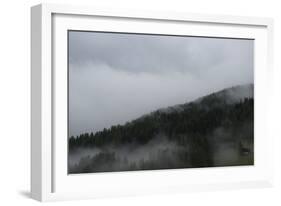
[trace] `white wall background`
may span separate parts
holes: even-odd
[[[39,203],[29,198],[30,180],[30,6],[47,1],[27,0],[7,0],[1,2],[0,23],[1,27],[0,38],[0,97],[0,171],[0,205],[36,205]],[[281,22],[280,1],[276,0],[214,0],[210,1],[198,0],[166,0],[89,0],[55,0],[47,2],[60,3],[83,4],[85,5],[128,8],[144,10],[175,11],[196,13],[242,15],[245,16],[258,16],[273,17],[275,21],[274,41],[275,75],[274,85],[275,85],[274,107],[271,114],[272,119],[271,126],[272,131],[275,135],[275,163],[276,187],[269,189],[252,189],[233,191],[224,191],[197,193],[170,195],[163,195],[106,199],[53,203],[51,204],[70,205],[75,205],[79,204],[88,205],[155,205],[255,205],[281,205],[281,181],[280,177],[281,171],[281,134],[280,130],[281,126],[281,65],[279,60],[281,52]]]

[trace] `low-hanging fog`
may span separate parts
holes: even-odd
[[[75,151],[75,152],[69,154],[69,158],[68,162],[70,169],[75,166],[79,164],[82,158],[88,158],[90,159],[95,157],[99,154],[104,153],[115,153],[116,156],[123,161],[125,159],[127,164],[136,163],[143,161],[148,161],[155,160],[159,161],[160,157],[159,156],[159,152],[168,151],[170,152],[166,155],[164,160],[167,161],[167,157],[170,157],[172,161],[176,163],[176,160],[172,153],[175,152],[186,149],[178,145],[174,141],[169,141],[165,135],[157,135],[153,140],[142,146],[133,143],[131,144],[126,144],[117,147],[113,145],[108,145],[101,149],[96,147],[87,149],[83,148]],[[120,167],[121,169],[125,165],[120,165],[120,161],[119,164],[114,167]],[[116,170],[117,169],[112,168],[112,170]]]
[[[160,108],[185,103],[207,94],[232,86],[243,84],[253,83],[253,40],[237,39],[207,38],[146,35],[69,31],[69,134],[75,136],[85,132],[95,132],[114,125],[123,124],[145,114]]]

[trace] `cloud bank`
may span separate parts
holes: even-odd
[[[241,84],[253,83],[253,40],[171,36],[90,32],[70,31],[69,36],[69,129],[70,135],[78,135],[84,132],[95,132],[117,124],[122,124],[159,108],[187,102],[207,94],[224,88]]]

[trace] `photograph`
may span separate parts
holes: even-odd
[[[97,31],[68,30],[67,34],[68,96],[68,111],[67,162],[68,174],[153,170],[202,168],[236,166],[250,166],[254,164],[254,39],[162,34],[132,33]]]

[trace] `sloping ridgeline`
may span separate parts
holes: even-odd
[[[143,116],[124,125],[117,125],[99,132],[94,133],[86,133],[76,137],[69,138],[69,158],[68,165],[69,173],[84,173],[118,171],[145,170],[162,169],[189,168],[222,166],[253,165],[254,161],[253,155],[254,135],[254,112],[253,85],[243,85],[226,89],[203,97],[193,102],[174,106],[159,110]]]

